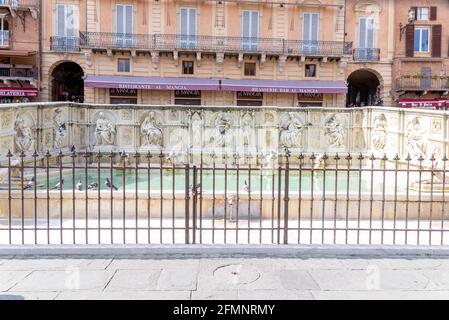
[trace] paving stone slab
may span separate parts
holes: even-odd
[[[138,259],[113,259],[113,260],[108,267],[108,269],[115,270],[124,269],[128,270],[133,269],[147,269],[149,268],[154,269],[158,269],[174,267],[179,267],[180,265],[191,268],[199,267],[200,259],[156,259],[140,258]]]
[[[104,288],[111,278],[113,274],[113,271],[101,270],[77,270],[76,269],[69,271],[35,271],[16,285],[9,291],[21,291],[25,292],[50,291],[79,290],[85,290],[100,291]]]
[[[24,278],[32,272],[28,271],[0,271],[0,290],[1,292],[6,291],[15,285],[20,281],[24,279]]]
[[[108,291],[100,292],[68,291],[61,292],[56,298],[56,300],[190,300],[190,291],[144,291],[122,291],[118,292]]]
[[[429,282],[429,279],[419,272],[415,270],[379,270],[379,274],[380,282],[379,280],[380,287],[379,289],[387,291],[390,290],[421,290],[425,289]],[[375,273],[371,272],[369,277],[375,276]]]
[[[70,270],[76,268],[80,269],[103,270],[110,264],[112,259],[85,258],[81,259],[75,259],[71,258],[67,259],[59,258],[51,258],[39,257],[41,258],[19,259],[11,259],[6,261],[0,265],[0,270]]]
[[[157,289],[160,290],[197,290],[197,282],[198,268],[180,265],[176,268],[172,267],[163,269],[161,273],[157,282]]]
[[[344,290],[348,291],[357,290],[369,290],[369,284],[367,281],[368,274],[366,271],[358,270],[310,270],[309,272],[312,277],[318,284],[321,290],[329,290],[340,291]]]
[[[157,282],[159,277],[162,270],[160,269],[150,269],[142,270],[117,270],[105,289],[105,291],[134,291],[139,290],[148,291],[157,289]]]

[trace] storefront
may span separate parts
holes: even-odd
[[[135,89],[129,89],[111,88],[110,90],[109,88],[110,103],[113,104],[137,104],[137,90]]]
[[[174,103],[177,105],[201,105],[201,91],[199,90],[175,90],[174,95]]]
[[[261,92],[240,91],[239,91],[236,94],[237,102],[237,106],[262,106],[263,104],[263,93]]]
[[[37,97],[38,93],[37,88],[25,88],[7,87],[3,87],[5,88],[0,88],[0,103],[17,103],[32,102],[34,97]]]
[[[298,93],[297,96],[298,103],[298,107],[322,107],[323,105],[323,101],[324,97],[322,93]]]

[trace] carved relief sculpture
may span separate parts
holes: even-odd
[[[223,112],[218,112],[214,123],[215,125],[215,133],[211,138],[211,144],[216,147],[226,147],[228,143],[229,137],[229,132],[228,132],[231,126],[229,120],[225,119]]]
[[[62,110],[58,108],[54,111],[53,124],[54,125],[53,134],[54,148],[58,149],[62,147],[63,141],[66,135],[67,131],[66,124],[63,118],[62,111]]]
[[[385,114],[381,114],[377,115],[374,122],[374,128],[372,136],[372,144],[374,149],[377,150],[384,150],[386,146],[388,133],[387,130],[387,126],[388,126]]]
[[[253,120],[252,116],[249,112],[245,112],[245,113],[242,118],[242,136],[243,144],[245,147],[249,146],[251,141],[252,125],[252,120]]]
[[[26,123],[23,117],[18,117],[16,120],[14,128],[15,128],[15,145],[16,151],[21,152],[31,151],[33,147],[33,140],[32,131],[30,127]]]
[[[157,125],[154,112],[150,112],[144,120],[141,125],[142,145],[147,146],[162,146],[163,142],[163,135],[161,129]]]
[[[337,118],[336,120],[336,115],[333,115],[326,121],[325,126],[325,134],[328,138],[329,139],[330,147],[333,147],[337,148],[345,146],[344,145],[345,134],[345,130],[342,124],[338,122]]]
[[[421,126],[420,119],[417,117],[415,117],[408,123],[405,134],[406,138],[406,144],[407,152],[413,157],[417,157],[421,155],[426,158],[427,152],[427,141],[425,133]]]
[[[287,117],[281,122],[280,127],[280,143],[282,147],[291,148],[302,148],[302,133],[305,127],[301,121],[291,112],[289,112]]]
[[[113,145],[115,140],[116,133],[116,129],[114,124],[106,118],[103,112],[100,112],[99,115],[98,119],[96,121],[95,135],[96,145],[100,146],[103,145]]]

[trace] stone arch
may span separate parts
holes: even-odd
[[[381,74],[376,70],[369,68],[363,68],[352,71],[347,78],[348,87],[347,102],[346,101],[347,106],[355,106],[378,105],[383,105],[384,93],[384,80]]]
[[[48,69],[48,88],[50,88],[48,95],[48,101],[69,101],[84,102],[84,78],[86,74],[82,64],[76,59],[64,59],[56,62]],[[59,93],[64,90],[66,85],[70,86],[69,91],[66,98],[64,98]],[[65,76],[70,80],[64,80]]]

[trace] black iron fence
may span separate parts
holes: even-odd
[[[447,205],[447,158],[399,157],[355,155],[276,154],[272,153],[254,155],[169,153],[108,153],[80,152],[52,154],[48,152],[44,154],[7,154],[0,166],[0,244],[99,244],[149,243],[258,244],[348,244],[447,245],[449,231]]]
[[[0,77],[22,78],[30,78],[37,79],[37,70],[35,67],[29,68],[22,68],[4,67],[0,67]]]
[[[355,48],[353,52],[353,59],[356,61],[371,61],[375,62],[380,60],[380,49],[378,48]]]
[[[229,52],[233,53],[244,52],[261,52],[269,54],[290,55],[327,56],[334,56],[351,55],[352,43],[340,41],[319,41],[287,40],[279,38],[261,38],[218,36],[190,35],[162,34],[132,34],[97,32],[80,32],[81,43],[81,47],[101,49],[116,49],[153,50],[180,51],[187,50],[207,52]]]
[[[50,37],[50,50],[55,51],[69,52],[78,51],[80,50],[80,39],[79,37],[69,36],[54,36]]]

